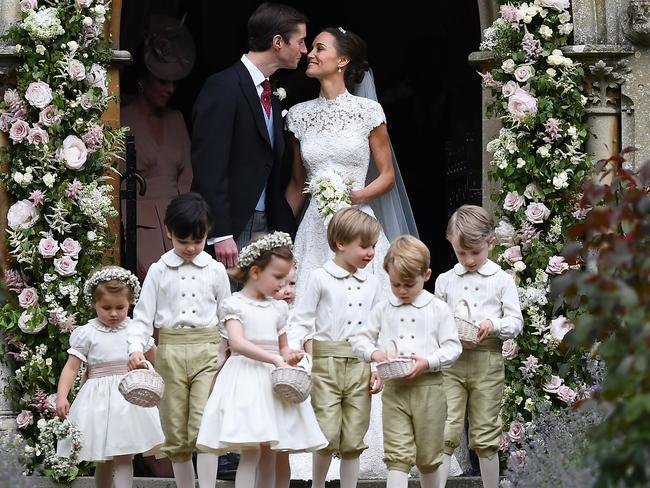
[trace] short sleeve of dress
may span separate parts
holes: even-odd
[[[69,349],[67,350],[68,354],[75,356],[84,362],[87,362],[87,356],[90,349],[91,341],[90,335],[91,331],[91,327],[88,325],[76,328],[72,333],[69,340]]]
[[[301,114],[302,112],[301,108],[301,104],[300,104],[290,108],[285,118],[285,129],[293,133],[296,138],[300,140],[304,132],[305,124]]]
[[[229,320],[237,320],[243,323],[242,316],[242,308],[240,303],[236,296],[232,296],[227,298],[222,302],[220,316],[221,317],[220,324],[222,324],[225,330],[225,323]]]
[[[382,107],[379,103],[372,100],[367,100],[366,102],[367,106],[365,107],[366,121],[368,133],[370,133],[373,129],[386,122],[385,114]]]
[[[282,335],[287,333],[288,329],[288,314],[289,310],[288,305],[285,301],[281,300],[275,300],[271,303],[276,312],[278,316],[276,327],[278,336]]]

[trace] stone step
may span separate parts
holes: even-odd
[[[139,478],[134,478],[133,488],[177,488],[172,478]],[[482,488],[480,477],[453,477],[448,480],[446,488]],[[34,481],[33,488],[59,488],[63,485],[56,484],[51,478],[34,476],[29,479]],[[93,477],[79,477],[71,485],[72,488],[95,488]],[[360,480],[357,486],[360,488],[385,488],[385,480]],[[291,484],[291,488],[310,488],[310,482],[302,480],[292,480]],[[216,488],[234,488],[234,482],[217,480]],[[409,488],[419,487],[418,479],[411,479],[409,483]],[[335,488],[339,486],[338,480],[327,483],[328,488]]]

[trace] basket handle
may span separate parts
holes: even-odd
[[[458,305],[464,304],[467,309],[467,319],[471,321],[471,309],[469,303],[466,299],[463,298],[458,301],[454,310],[454,312],[455,314],[458,307]]]
[[[399,357],[397,344],[394,338],[389,340],[386,349],[386,353],[387,359],[395,359]],[[391,355],[391,345],[394,352],[395,353]]]
[[[312,359],[310,354],[306,352],[299,362],[301,362],[305,359],[307,364],[306,367],[296,365],[296,367],[299,367],[309,372],[312,368]]]

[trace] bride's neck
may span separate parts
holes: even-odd
[[[321,80],[320,95],[326,99],[331,100],[344,93],[346,88],[343,79],[339,78],[334,80],[328,79]]]

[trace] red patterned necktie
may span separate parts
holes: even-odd
[[[261,102],[264,109],[268,117],[272,116],[271,115],[271,85],[269,80],[265,79],[262,83],[263,90],[261,94]]]

